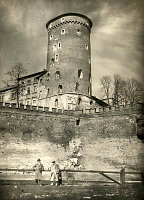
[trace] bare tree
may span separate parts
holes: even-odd
[[[136,104],[140,95],[143,96],[142,92],[143,92],[142,88],[142,84],[135,79],[133,78],[129,79],[127,79],[126,84],[126,90],[125,95],[131,105],[135,104],[135,102]],[[141,99],[142,101],[142,98]]]
[[[108,101],[108,105],[109,104],[109,100],[111,93],[111,85],[112,81],[110,76],[103,76],[100,80],[104,94],[106,97]]]
[[[122,104],[130,104],[132,105],[137,103],[138,102],[144,102],[144,86],[134,78],[125,79],[121,76],[118,74],[114,74],[113,76],[113,80],[110,76],[103,76],[101,79],[102,91],[107,99],[108,100],[108,104],[110,103],[109,99],[112,95],[113,97],[113,104],[117,105]],[[113,85],[112,87],[112,83],[113,81]]]
[[[19,95],[20,87],[19,80],[18,80],[22,75],[26,73],[26,70],[22,64],[23,63],[18,63],[15,65],[6,73],[8,76],[9,77],[8,80],[4,81],[7,87],[8,86],[15,86],[16,88],[16,97],[17,103],[19,106]]]
[[[128,104],[128,103],[132,105],[136,103],[138,100],[140,94],[141,96],[140,92],[142,92],[142,84],[135,79],[133,78],[126,79],[126,80],[119,75],[117,74],[115,74],[114,77],[114,103],[117,104]]]
[[[114,104],[118,105],[119,104],[123,103],[127,100],[123,97],[125,97],[124,93],[125,94],[126,81],[118,74],[114,74],[113,78],[114,78],[113,86],[114,90],[113,96],[114,98]]]

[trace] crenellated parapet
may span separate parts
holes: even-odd
[[[38,106],[22,105],[19,106],[15,103],[8,103],[0,102],[0,109],[7,109],[9,110],[16,109],[20,111],[25,110],[25,111],[36,112],[41,112],[57,114],[62,115],[71,115],[88,116],[105,115],[122,115],[134,113],[143,114],[144,112],[144,105],[143,103],[139,103],[135,105],[132,106],[128,104],[129,105],[123,106],[125,105],[114,106],[106,107],[94,108],[88,109],[66,110],[62,109],[52,108],[52,110],[49,110],[49,107]]]
[[[68,24],[72,25],[70,24],[80,25],[86,27],[90,32],[91,26],[89,24],[81,21],[75,20],[66,20],[66,21],[58,23],[57,24],[53,26],[48,28],[48,32],[50,32],[50,31],[59,27],[63,25],[68,25]]]

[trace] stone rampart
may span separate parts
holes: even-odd
[[[138,117],[142,116],[143,109],[142,104],[140,104],[134,107],[126,106],[119,106],[119,108],[114,107],[102,109],[78,110],[58,110],[54,108],[51,113],[48,108],[24,106],[17,107],[16,104],[6,104],[0,103],[0,144],[1,148],[0,151],[1,161],[0,168],[7,168],[30,169],[34,165],[36,160],[40,157],[46,169],[48,169],[49,164],[53,159],[57,161],[63,169],[70,159],[78,158],[78,165],[83,169],[108,170],[119,170],[124,167],[130,171],[136,171],[143,170],[144,163],[143,156],[143,143],[138,139],[136,131],[137,130],[137,126],[136,122]]]

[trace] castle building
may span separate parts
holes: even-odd
[[[47,22],[46,26],[48,33],[47,65],[45,70],[37,73],[24,76],[18,79],[20,88],[19,97],[19,103],[27,105],[42,106],[47,106],[50,110],[53,108],[64,109],[68,109],[70,110],[82,108],[85,109],[89,108],[94,107],[106,106],[107,104],[93,96],[92,95],[91,63],[90,33],[92,26],[91,20],[87,17],[83,15],[75,13],[68,13],[59,16]],[[2,98],[7,100],[7,101],[11,102],[11,99],[4,97]],[[4,96],[5,92],[1,91],[0,93]]]

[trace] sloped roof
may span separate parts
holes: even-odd
[[[16,86],[9,86],[11,87],[7,87],[0,89],[0,92],[4,92],[9,90],[16,89],[18,87]]]
[[[28,78],[36,76],[40,76],[45,74],[47,71],[48,70],[45,70],[31,74],[18,78],[18,80],[22,80]]]

